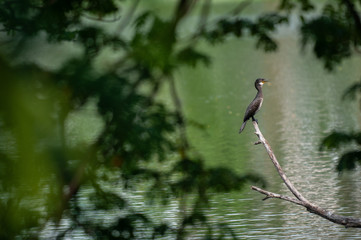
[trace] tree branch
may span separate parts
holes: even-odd
[[[350,14],[354,21],[355,25],[357,29],[356,29],[358,33],[358,36],[361,37],[361,20],[358,13],[356,8],[353,2],[349,0],[343,0],[343,2],[346,6]]]
[[[259,138],[259,142],[257,142],[258,145],[260,141],[263,145],[264,145],[268,154],[270,158],[277,170],[281,178],[284,182],[288,188],[293,194],[295,197],[301,201],[306,202],[310,204],[307,199],[303,197],[301,193],[293,186],[292,182],[290,182],[285,174],[277,160],[277,159],[272,150],[270,145],[269,145],[267,141],[262,134],[258,126],[257,122],[253,121],[253,124],[256,131],[255,133],[258,137]]]
[[[118,33],[122,32],[124,28],[128,25],[131,19],[134,14],[137,7],[140,1],[141,0],[134,0],[129,10],[125,15],[119,25],[117,29],[117,33]]]
[[[291,192],[296,198],[289,197],[267,191],[254,186],[250,187],[255,190],[267,196],[262,200],[266,200],[270,198],[276,198],[284,200],[304,207],[310,212],[318,215],[328,220],[337,224],[343,225],[346,227],[350,227],[361,228],[361,219],[343,216],[335,214],[332,212],[324,209],[314,204],[309,201],[296,189],[292,183],[287,177],[277,160],[269,144],[261,132],[258,126],[257,122],[253,121],[253,124],[256,131],[255,133],[260,140],[254,144],[263,144],[270,158],[281,178]]]
[[[259,192],[267,196],[262,200],[266,200],[270,198],[276,198],[291,202],[299,205],[304,206],[304,203],[301,201],[297,199],[286,196],[285,196],[278,194],[267,191],[262,189],[255,186],[252,186],[251,189]]]

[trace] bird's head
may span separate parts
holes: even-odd
[[[262,78],[258,78],[255,82],[255,86],[257,89],[258,86],[262,87],[262,86],[265,82],[269,82],[269,81]]]

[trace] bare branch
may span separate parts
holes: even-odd
[[[208,18],[211,7],[211,0],[205,0],[202,7],[199,21],[198,26],[198,31],[201,32],[203,31],[206,25]]]
[[[184,117],[182,108],[182,104],[179,96],[176,89],[174,77],[169,75],[170,91],[174,106],[175,106],[178,119],[178,123],[180,127],[180,134],[182,149],[181,148],[181,154],[185,154],[183,153],[189,146],[188,139],[186,131],[186,125]]]
[[[304,203],[301,201],[295,198],[293,198],[270,192],[262,189],[255,186],[252,186],[251,189],[259,192],[267,196],[262,200],[266,200],[270,198],[276,198],[291,202],[299,205],[304,206]]]
[[[234,15],[235,16],[241,13],[245,8],[251,4],[252,0],[245,0],[247,1],[242,1],[231,11],[231,15]]]
[[[118,29],[117,32],[118,33],[122,32],[124,28],[128,25],[131,19],[134,14],[137,7],[140,1],[141,0],[134,0],[129,10],[126,14],[123,19],[120,23],[117,29]]]
[[[303,196],[301,194],[288,179],[277,160],[269,144],[262,134],[258,126],[257,122],[253,121],[253,124],[256,131],[255,134],[258,136],[259,140],[257,143],[258,145],[260,141],[264,146],[269,156],[281,178],[284,182],[288,188],[296,198],[293,198],[270,192],[254,186],[251,188],[267,196],[262,200],[266,200],[270,198],[276,198],[284,200],[299,205],[303,206],[311,213],[316,214],[328,220],[337,224],[343,225],[347,227],[361,228],[361,219],[357,218],[348,217],[335,214],[332,212],[324,209],[314,204],[309,201]]]
[[[264,145],[268,154],[270,158],[277,170],[280,176],[288,188],[293,194],[296,198],[304,202],[305,202],[309,203],[307,199],[303,197],[301,193],[297,190],[289,180],[285,174],[277,160],[277,159],[272,150],[270,145],[269,145],[267,141],[262,134],[260,130],[256,121],[253,121],[253,124],[256,131],[255,133],[258,137],[260,142]]]

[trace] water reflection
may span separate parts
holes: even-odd
[[[280,52],[266,55],[252,50],[251,41],[231,41],[224,45],[211,50],[215,59],[212,69],[199,68],[195,70],[183,70],[178,77],[187,115],[191,119],[199,119],[209,128],[204,132],[193,128],[189,130],[192,142],[209,161],[208,165],[226,165],[240,172],[249,171],[261,173],[269,183],[269,190],[287,195],[291,195],[282,183],[262,147],[251,145],[257,139],[253,134],[253,126],[249,123],[241,135],[236,134],[245,108],[255,95],[253,83],[257,77],[271,78],[272,84],[264,87],[265,100],[261,111],[258,115],[261,130],[270,143],[286,173],[305,197],[321,206],[345,215],[360,216],[361,193],[359,188],[361,180],[357,173],[340,177],[335,171],[335,166],[339,152],[320,152],[318,148],[321,138],[334,129],[352,130],[359,129],[357,103],[342,102],[341,97],[344,89],[357,80],[361,71],[351,66],[361,63],[356,59],[351,59],[330,75],[324,71],[321,63],[315,60],[311,54],[299,52],[298,45],[293,33],[290,29],[287,35],[285,31],[280,38]],[[317,216],[310,214],[300,207],[289,203],[277,200],[261,201],[262,195],[245,190],[241,193],[232,193],[215,196],[209,216],[215,220],[222,219],[235,229],[237,236],[250,239],[353,239],[359,236],[359,230],[345,228],[331,223]]]
[[[282,34],[279,52],[270,54],[255,51],[251,40],[232,40],[218,47],[203,46],[214,58],[212,68],[183,69],[177,76],[177,82],[182,98],[187,118],[205,126],[205,131],[190,125],[188,130],[192,143],[205,158],[209,166],[228,166],[239,172],[255,172],[263,175],[268,183],[268,190],[291,196],[281,181],[262,146],[254,146],[255,137],[252,124],[248,123],[244,131],[240,136],[238,132],[244,111],[256,93],[253,84],[257,77],[269,78],[272,82],[264,87],[265,102],[257,116],[263,133],[270,143],[282,166],[290,179],[305,197],[321,206],[341,214],[361,217],[360,205],[361,201],[360,178],[358,172],[349,175],[339,176],[334,170],[339,152],[319,152],[318,147],[320,140],[325,134],[334,129],[342,129],[346,130],[359,129],[358,108],[356,103],[344,103],[340,100],[344,89],[357,79],[361,72],[357,66],[361,63],[355,59],[351,59],[332,74],[325,73],[321,64],[309,54],[300,55],[294,34],[290,31]],[[306,211],[300,207],[284,201],[274,200],[261,201],[263,196],[247,188],[240,192],[225,193],[213,196],[208,216],[214,222],[220,221],[226,223],[233,229],[236,236],[243,239],[353,239],[360,237],[359,230],[346,228],[331,223]],[[179,221],[179,199],[172,199],[167,207],[160,206],[147,206],[143,191],[136,191],[128,195],[134,204],[134,208],[148,213],[152,218],[163,220],[175,228]],[[68,130],[77,129],[82,121],[75,115],[68,123]],[[91,217],[110,221],[113,213],[99,212]],[[201,228],[188,237],[196,240],[205,230]],[[78,141],[90,141],[93,137],[89,135],[74,139],[74,144]],[[43,234],[44,238],[51,237],[52,226]],[[79,233],[72,236],[81,238],[83,234]],[[95,126],[98,120],[94,116]],[[94,111],[90,108],[86,111]]]
[[[263,133],[270,143],[286,173],[305,197],[325,208],[334,210],[341,214],[361,217],[361,181],[359,171],[339,177],[334,170],[339,152],[318,152],[318,146],[321,138],[333,129],[353,130],[360,129],[359,109],[356,104],[344,103],[340,100],[343,92],[349,85],[358,79],[361,73],[360,62],[356,59],[349,60],[331,74],[325,72],[321,63],[308,53],[300,54],[294,30],[284,28],[279,36],[280,48],[278,53],[266,54],[254,50],[254,41],[250,39],[232,40],[218,47],[203,45],[203,50],[213,56],[212,68],[200,67],[193,69],[184,69],[177,74],[177,83],[182,97],[187,119],[204,125],[206,130],[201,130],[193,126],[188,129],[192,144],[207,160],[209,166],[228,166],[239,172],[255,172],[263,175],[268,183],[268,190],[287,195],[291,195],[280,179],[262,146],[254,146],[255,137],[252,124],[248,123],[243,133],[239,136],[238,132],[245,109],[256,93],[253,84],[255,79],[259,77],[269,78],[272,82],[264,87],[265,100],[261,111],[257,116]],[[355,239],[360,237],[360,229],[346,229],[307,212],[303,208],[284,201],[274,200],[261,201],[263,196],[246,188],[241,192],[226,193],[213,196],[211,207],[208,211],[208,217],[214,221],[223,221],[233,228],[236,236],[243,239]],[[95,110],[90,107],[78,116],[72,116],[67,123],[67,131],[77,136],[68,144],[75,145],[82,141],[91,142],[97,134],[87,129],[96,129],[102,123],[92,114]],[[176,227],[179,219],[179,199],[172,199],[166,209],[161,206],[146,206],[143,190],[130,193],[135,209],[144,210],[153,218],[161,219]],[[92,213],[95,219],[111,221],[111,214],[106,212]],[[45,240],[51,237],[53,226],[49,226],[43,236]],[[72,235],[75,239],[84,237],[80,232]],[[68,224],[66,220],[61,223],[64,227]],[[0,148],[4,140],[0,138]],[[85,206],[87,197],[83,197]],[[197,239],[197,233],[191,236]]]

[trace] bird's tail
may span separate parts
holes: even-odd
[[[239,133],[241,133],[245,127],[247,122],[247,121],[248,120],[244,121],[239,131]]]

